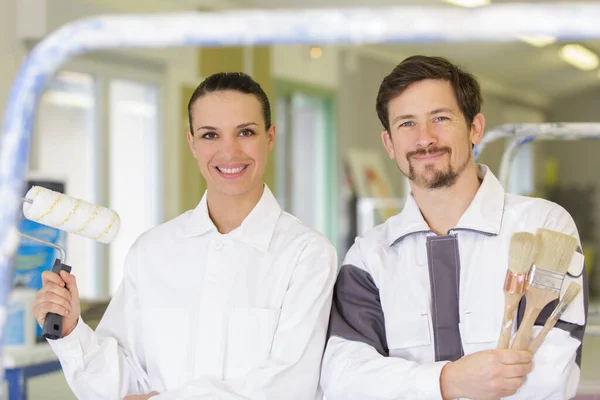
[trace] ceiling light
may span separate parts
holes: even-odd
[[[310,50],[310,57],[313,59],[318,59],[322,57],[322,49],[319,47],[311,47]]]
[[[599,63],[599,59],[597,55],[593,52],[580,45],[576,44],[569,44],[562,47],[559,52],[560,57],[566,62],[582,70],[587,71],[592,70],[598,67]]]
[[[443,1],[450,4],[463,7],[478,7],[491,4],[491,0],[441,0]]]
[[[518,37],[519,39],[535,47],[539,47],[540,48],[555,43],[557,39],[555,37],[547,35],[523,35]]]

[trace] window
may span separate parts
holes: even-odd
[[[335,134],[332,122],[333,118],[329,99],[325,96],[307,95],[300,92],[294,92],[287,96],[279,97],[275,106],[277,130],[275,151],[276,167],[276,195],[282,207],[302,221],[305,225],[322,233],[333,242],[337,242],[335,229],[337,216],[335,209],[336,187],[337,183],[335,175],[337,164],[335,141]]]
[[[162,124],[160,103],[161,89],[161,74],[139,72],[140,68],[133,70],[120,66],[104,66],[100,63],[86,64],[71,63],[50,81],[39,105],[30,161],[30,178],[64,181],[66,194],[94,203],[115,209],[121,217],[121,229],[116,239],[108,245],[69,234],[66,241],[67,263],[73,267],[73,273],[77,275],[81,296],[85,299],[105,299],[113,295],[122,279],[123,263],[130,246],[139,235],[163,221]]]
[[[160,211],[162,208],[159,200],[162,194],[160,189],[161,173],[159,155],[159,132],[158,125],[157,86],[128,80],[115,79],[110,81],[109,99],[110,103],[109,154],[109,180],[110,206],[118,212],[121,218],[121,228],[119,234],[110,245],[109,263],[110,267],[110,291],[114,294],[122,279],[123,264],[129,249],[138,236],[161,221]]]
[[[68,195],[89,201],[93,198],[94,186],[95,151],[93,146],[96,126],[95,121],[97,105],[97,84],[94,75],[70,71],[63,71],[50,81],[41,99],[37,113],[36,126],[32,142],[29,179],[57,181],[63,184]],[[66,244],[67,264],[73,266],[73,273],[77,274],[81,295],[88,296],[93,294],[93,272],[96,265],[95,244],[91,240],[75,235],[66,235]]]

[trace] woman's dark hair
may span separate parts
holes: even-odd
[[[271,115],[270,104],[267,95],[259,84],[248,75],[240,72],[220,72],[212,75],[205,79],[194,91],[188,103],[188,116],[190,131],[193,135],[194,131],[192,125],[192,121],[191,110],[197,99],[207,94],[222,91],[236,91],[242,93],[255,95],[261,105],[266,129],[268,130],[271,126]]]

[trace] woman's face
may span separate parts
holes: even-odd
[[[198,164],[200,171],[207,182],[208,190],[215,194],[230,196],[238,196],[250,193],[256,190],[262,190],[264,173],[269,153],[273,148],[275,132],[274,125],[266,130],[261,104],[255,95],[228,90],[215,92],[203,95],[193,103],[191,111],[193,132],[188,132],[187,137],[191,151]]]

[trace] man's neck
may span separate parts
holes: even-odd
[[[433,231],[439,235],[445,235],[456,226],[458,222],[470,205],[480,186],[480,182],[477,173],[477,165],[471,164],[461,173],[455,184],[448,188],[434,189],[426,189],[411,185],[414,198],[425,220],[431,229]]]
[[[207,204],[210,217],[220,233],[225,234],[230,232],[239,227],[254,208],[262,197],[264,190],[264,184],[259,187],[244,194],[233,196],[224,195],[214,191],[207,191]]]

